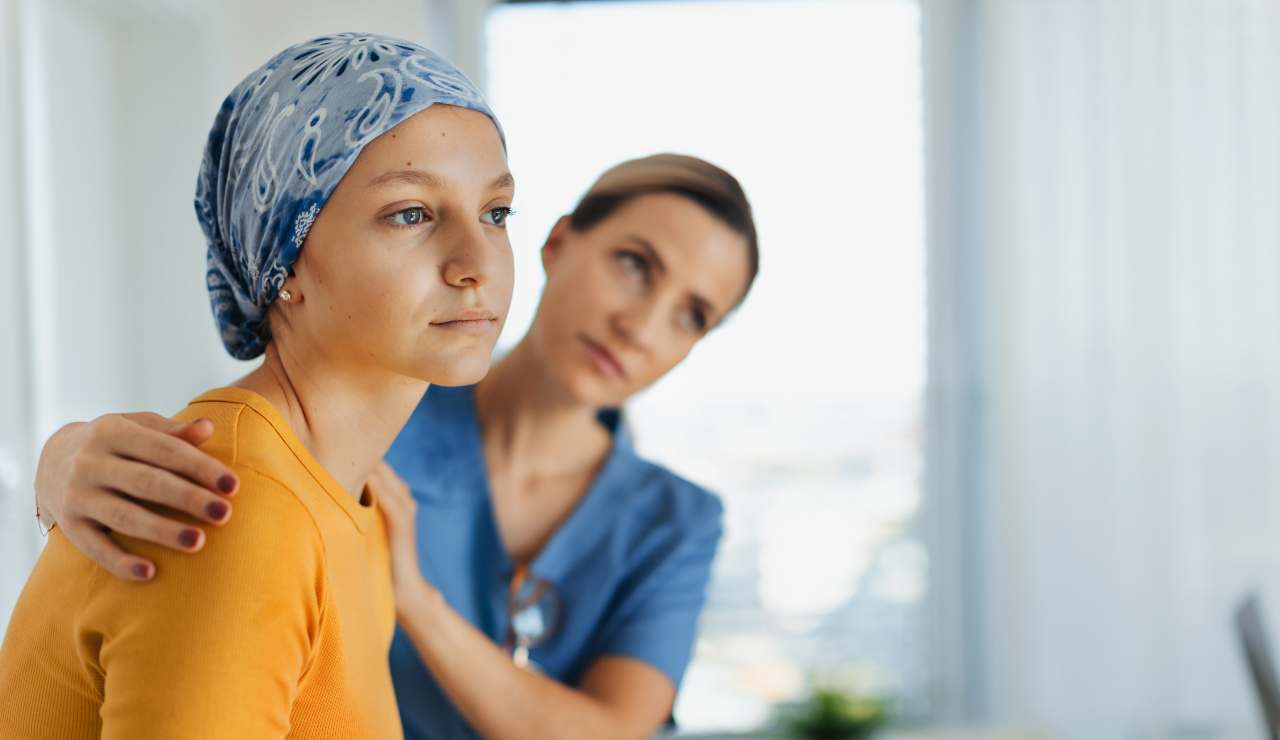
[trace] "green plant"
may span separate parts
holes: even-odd
[[[776,720],[781,729],[791,735],[818,740],[861,740],[886,722],[887,714],[884,701],[878,698],[858,697],[837,689],[829,688],[818,688],[808,700],[783,705],[776,712]]]

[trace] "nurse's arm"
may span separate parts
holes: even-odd
[[[416,506],[408,489],[385,463],[375,470],[367,485],[375,494],[388,527],[398,622],[445,694],[480,736],[497,740],[648,738],[661,727],[669,716],[676,694],[674,683],[662,672],[639,660],[625,657],[602,657],[591,665],[577,689],[515,666],[510,656],[449,606],[442,594],[423,579],[419,570],[414,526]]]
[[[557,739],[648,738],[660,729],[669,715],[676,695],[675,687],[662,672],[639,660],[622,657],[601,657],[588,669],[579,687],[573,689],[546,677],[515,666],[509,656],[449,606],[441,593],[422,579],[413,587],[400,591],[396,598],[400,625],[445,693],[480,736],[496,740],[553,738]]]
[[[224,463],[198,449],[213,433],[213,422],[204,418],[182,423],[153,413],[107,414],[92,421],[67,424],[50,437],[41,453],[35,477],[36,509],[43,524],[58,524],[70,543],[117,578],[148,581],[156,572],[154,560],[125,551],[106,531],[113,532],[189,553],[202,549],[206,534],[197,526],[179,521],[178,514],[186,514],[210,524],[225,524],[232,510],[227,498],[238,489],[238,478]],[[144,508],[139,502],[154,504],[159,510]]]

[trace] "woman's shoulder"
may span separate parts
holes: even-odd
[[[223,387],[207,391],[194,399],[173,418],[181,420],[192,420],[203,417],[210,419],[214,425],[213,435],[201,446],[202,450],[230,465],[243,465],[279,475],[274,469],[281,462],[297,456],[299,442],[286,421],[270,402],[258,394],[243,388]]]
[[[230,468],[239,480],[239,487],[229,500],[233,513],[225,524],[212,526],[184,517],[189,524],[203,527],[206,535],[204,547],[193,556],[139,540],[115,536],[127,541],[126,547],[140,555],[156,560],[159,570],[173,565],[191,573],[208,572],[214,578],[237,571],[264,568],[299,569],[317,571],[323,567],[324,542],[314,517],[307,506],[290,487],[253,467],[229,462]]]
[[[191,634],[205,636],[216,630],[237,635],[269,633],[279,636],[280,642],[315,634],[322,624],[325,605],[331,598],[323,541],[303,507],[282,486],[250,469],[232,466],[242,483],[232,499],[234,515],[222,526],[206,526],[205,542],[200,551],[190,554],[123,537],[121,545],[155,563],[155,576],[144,587],[107,577],[99,579],[88,603],[85,623],[134,628],[148,624],[159,630],[170,624],[187,626]],[[275,660],[264,654],[264,665]]]
[[[219,388],[202,394],[175,416],[180,419],[210,418],[214,424],[214,434],[200,447],[203,451],[225,463],[241,478],[241,484],[232,503],[238,517],[245,507],[262,511],[263,515],[282,518],[299,527],[310,524],[320,509],[326,509],[329,501],[348,495],[303,445],[277,410],[261,396],[241,388]]]

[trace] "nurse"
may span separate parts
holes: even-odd
[[[388,507],[399,626],[389,658],[400,711],[407,737],[567,738],[648,737],[667,720],[689,658],[721,529],[721,503],[704,489],[638,456],[627,438],[623,402],[670,371],[745,298],[757,272],[758,252],[750,206],[735,178],[696,157],[660,155],[624,163],[606,172],[553,228],[540,252],[547,279],[531,330],[476,386],[451,388],[432,385],[368,486]],[[149,414],[130,414],[65,426],[45,446],[37,476],[38,516],[58,522],[68,538],[115,575],[131,579],[133,565],[150,562],[87,535],[104,527],[194,554],[203,542],[183,546],[179,526],[135,502],[142,500],[188,513],[216,525],[226,522],[238,480],[196,448],[210,432],[207,422],[180,424]]]

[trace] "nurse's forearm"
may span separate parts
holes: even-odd
[[[632,717],[594,697],[527,670],[516,667],[509,656],[449,606],[442,594],[424,581],[412,597],[399,603],[399,621],[425,664],[454,705],[481,736],[495,740],[552,738],[570,740],[577,738],[645,738],[658,728],[643,719]]]

